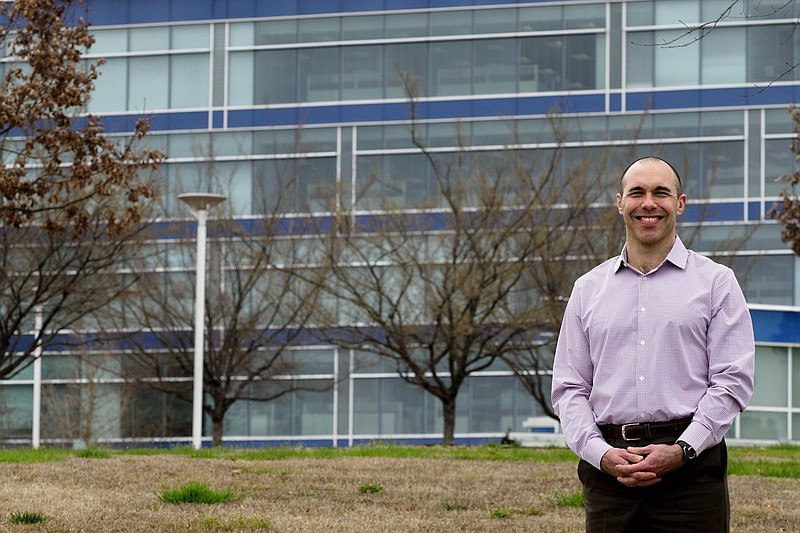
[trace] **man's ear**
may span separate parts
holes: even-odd
[[[678,203],[676,211],[677,215],[681,215],[684,212],[686,204],[687,198],[686,194],[681,194],[678,198]]]
[[[621,215],[623,213],[622,198],[621,192],[616,194],[616,199],[618,211]]]

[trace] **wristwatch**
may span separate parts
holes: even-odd
[[[689,462],[697,457],[697,454],[695,450],[691,445],[684,441],[679,440],[675,443],[681,447],[683,455],[684,461],[688,463]]]

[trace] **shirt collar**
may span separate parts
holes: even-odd
[[[678,235],[675,240],[675,241],[664,262],[669,262],[681,269],[685,269],[688,261],[689,252]],[[615,273],[619,271],[619,269],[627,263],[627,249],[625,244],[615,263],[614,268]]]

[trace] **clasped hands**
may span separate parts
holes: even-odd
[[[603,455],[600,465],[603,471],[613,476],[621,483],[629,487],[644,487],[653,485],[661,481],[664,475],[681,467],[684,463],[682,449],[676,444],[671,445],[663,444],[651,444],[643,447],[611,448]]]

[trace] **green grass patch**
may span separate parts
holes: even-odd
[[[785,459],[783,460],[756,460],[740,461],[742,460],[729,461],[728,472],[731,475],[746,476],[760,476],[782,478],[800,478],[800,462]]]
[[[582,490],[577,490],[579,491],[571,492],[557,491],[554,497],[554,504],[558,507],[584,507],[584,495]]]
[[[442,508],[446,511],[466,511],[470,509],[467,505],[450,503],[451,502],[446,502],[442,504]]]
[[[164,489],[159,496],[160,500],[166,503],[177,504],[185,503],[198,504],[215,504],[226,503],[241,497],[232,489],[215,490],[200,482],[193,482],[179,488],[173,489]]]
[[[372,482],[368,483],[365,483],[359,486],[359,492],[363,494],[373,494],[382,492],[385,488],[379,483]]]
[[[571,462],[577,460],[575,454],[568,449],[563,447],[525,448],[491,444],[479,446],[403,446],[381,443],[345,448],[317,447],[312,448],[296,447],[267,447],[258,449],[220,448],[204,448],[200,450],[184,447],[175,448],[162,452],[187,456],[195,458],[243,460],[278,460],[302,458],[325,459],[335,459],[352,457],[399,458],[434,458],[471,460],[553,462]]]
[[[729,458],[728,471],[729,475],[741,475],[786,478],[800,478],[800,447],[787,445],[764,447],[728,447]]]
[[[75,454],[72,450],[57,448],[43,448],[38,450],[23,448],[11,448],[9,449],[0,449],[0,463],[37,463],[62,461]]]
[[[493,519],[506,519],[512,517],[514,513],[513,510],[502,508],[496,508],[491,510],[490,515]]]
[[[71,457],[105,458],[123,455],[143,455],[172,454],[201,459],[247,460],[320,459],[338,459],[354,457],[393,458],[452,459],[470,461],[542,462],[547,463],[576,462],[577,458],[569,449],[559,447],[525,448],[492,444],[477,446],[401,446],[388,443],[376,443],[368,445],[345,448],[267,447],[258,449],[225,447],[194,449],[190,447],[178,447],[170,449],[142,448],[119,450],[90,448],[78,451],[68,449],[46,448],[36,450],[20,448],[0,449],[0,463],[34,463],[66,460]],[[800,478],[800,446],[778,445],[765,447],[753,447],[737,446],[729,447],[729,475],[754,475],[785,478]],[[274,475],[284,475],[276,471]]]
[[[102,459],[111,457],[112,453],[108,450],[94,447],[90,447],[85,449],[81,450],[75,452],[76,457],[85,458],[102,458]]]
[[[13,512],[9,514],[8,518],[11,523],[19,525],[27,525],[40,524],[46,521],[46,517],[40,513],[30,512]]]

